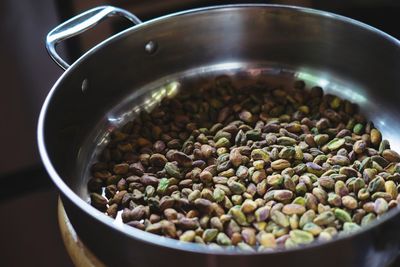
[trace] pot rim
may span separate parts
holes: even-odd
[[[221,5],[192,9],[169,14],[135,25],[108,38],[95,46],[85,53],[77,60],[60,76],[47,95],[40,112],[37,129],[37,139],[40,156],[43,163],[51,179],[61,192],[67,198],[88,215],[122,234],[149,244],[187,252],[204,254],[237,256],[250,255],[262,255],[277,254],[296,251],[302,251],[325,246],[361,235],[380,224],[389,220],[398,215],[400,209],[396,208],[391,210],[381,218],[362,228],[353,234],[338,236],[327,242],[314,242],[306,246],[281,250],[261,251],[246,251],[216,250],[200,244],[181,242],[181,241],[149,233],[124,224],[120,225],[115,224],[113,219],[98,210],[76,194],[64,181],[57,172],[51,161],[46,149],[44,133],[44,126],[48,107],[51,102],[53,96],[61,83],[66,77],[83,63],[87,57],[95,53],[110,42],[115,41],[122,37],[130,31],[134,31],[149,25],[165,21],[175,17],[211,11],[213,10],[254,8],[277,9],[289,10],[296,12],[316,15],[322,17],[326,17],[355,26],[378,35],[397,46],[400,50],[400,41],[388,34],[376,28],[361,22],[344,16],[329,12],[308,8],[287,5],[265,4],[232,4],[230,5]]]

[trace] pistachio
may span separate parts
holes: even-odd
[[[262,160],[258,160],[253,162],[253,166],[256,170],[260,170],[264,169],[264,164],[266,163]]]
[[[214,201],[218,202],[218,203],[223,201],[225,197],[225,191],[224,191],[218,187],[214,189],[213,193],[213,197]]]
[[[371,199],[374,201],[379,198],[383,198],[384,199],[388,202],[392,200],[392,196],[388,193],[384,192],[374,192],[376,193],[372,194]]]
[[[259,222],[264,221],[269,217],[270,211],[270,207],[266,206],[258,208],[255,212],[256,221]]]
[[[334,189],[335,185],[335,183],[334,179],[328,176],[322,176],[324,177],[320,177],[318,180],[319,185],[324,188],[330,190],[330,189]]]
[[[349,191],[346,186],[344,182],[342,181],[337,181],[335,184],[335,193],[340,196],[345,196],[349,194]]]
[[[312,193],[317,199],[320,203],[325,204],[326,204],[328,196],[326,192],[326,191],[322,190],[324,189],[319,188],[315,187],[317,188],[313,188]]]
[[[351,196],[347,195],[347,196],[342,197],[342,202],[343,206],[351,210],[354,209],[356,209],[358,205],[357,200]]]
[[[159,202],[159,208],[160,210],[164,210],[170,208],[172,208],[175,203],[175,199],[169,196],[164,196],[164,198],[163,196]]]
[[[298,246],[291,238],[286,238],[288,239],[285,239],[284,245],[286,249],[294,248]]]
[[[249,245],[243,242],[238,242],[240,243],[237,243],[238,248],[243,251],[252,252],[255,250]]]
[[[328,241],[332,239],[332,237],[329,233],[325,232],[321,232],[319,236],[318,235],[318,240],[324,242],[324,241]]]
[[[301,215],[306,211],[304,206],[297,204],[288,204],[283,207],[282,212],[287,215],[292,215],[294,214]]]
[[[358,154],[361,154],[366,150],[367,146],[366,142],[363,140],[359,140],[354,143],[353,148],[354,152]]]
[[[233,219],[240,225],[243,226],[247,226],[248,224],[247,219],[245,215],[241,210],[241,207],[239,206],[234,206],[229,210],[229,214],[231,214]]]
[[[336,165],[345,166],[350,164],[350,161],[348,157],[340,155],[336,155],[329,158],[328,157],[327,163],[328,163],[332,165]]]
[[[188,196],[188,198],[189,202],[193,202],[197,199],[201,197],[201,191],[196,189],[197,190],[193,190]]]
[[[321,146],[328,142],[329,138],[329,135],[325,134],[319,134],[314,137],[314,142],[319,146]]]
[[[383,190],[385,187],[385,181],[382,177],[378,176],[372,180],[368,185],[368,190],[371,194],[372,193]]]
[[[296,186],[292,178],[287,176],[284,178],[283,185],[284,188],[293,192],[296,190]]]
[[[239,114],[239,118],[243,121],[247,123],[251,123],[253,120],[253,116],[249,111],[245,110],[244,110]]]
[[[334,151],[340,149],[345,143],[345,139],[343,138],[336,138],[334,139],[327,144],[328,149],[332,151]]]
[[[221,138],[215,143],[215,147],[218,148],[226,147],[230,146],[230,142],[229,139],[225,138],[227,137],[223,137]]]
[[[376,169],[369,168],[365,168],[367,169],[364,169],[363,174],[363,178],[366,183],[368,183],[376,177],[377,173],[378,173]]]
[[[291,229],[298,229],[299,225],[299,216],[296,214],[294,214],[290,216],[289,219],[289,224]]]
[[[187,242],[192,242],[194,239],[196,235],[195,231],[191,230],[187,230],[189,231],[186,231],[179,237],[180,241]]]
[[[102,196],[102,195],[96,193],[92,193],[90,194],[91,202],[92,206],[93,206],[103,211],[105,211],[107,203],[108,203],[107,199]]]
[[[375,129],[372,129],[370,133],[371,141],[372,144],[377,147],[381,143],[382,137],[382,136],[379,130]]]
[[[337,208],[335,209],[335,213],[336,219],[337,217],[340,221],[345,222],[351,222],[352,220],[349,213],[346,211],[342,209]]]
[[[239,149],[238,148],[234,148],[230,153],[230,154],[229,158],[231,162],[234,167],[237,167],[242,164],[243,158],[243,156],[241,154]]]
[[[244,213],[251,213],[255,210],[257,209],[257,205],[254,201],[250,199],[246,199],[243,203],[241,207],[241,208]]]
[[[315,217],[316,216],[314,211],[312,210],[308,210],[300,217],[299,226],[301,228],[303,228],[305,224],[313,221]]]
[[[218,233],[216,240],[219,245],[228,246],[232,244],[232,243],[229,237],[224,233],[220,232],[221,233]]]
[[[273,234],[264,232],[260,232],[257,236],[257,240],[261,246],[262,246],[265,248],[274,248],[277,246],[275,237]]]
[[[306,205],[306,201],[304,197],[296,197],[292,202],[292,204],[296,204],[304,206]]]
[[[179,219],[177,224],[181,229],[186,230],[194,230],[198,228],[199,226],[199,222],[197,217],[193,218],[192,218],[183,217]]]
[[[378,155],[375,155],[371,157],[371,161],[372,159],[374,164],[375,163],[382,168],[384,168],[390,163],[387,160],[382,157]]]
[[[194,204],[199,210],[205,212],[203,213],[209,214],[211,212],[212,206],[212,202],[210,200],[203,198],[196,198],[198,199],[194,200]]]
[[[363,209],[367,212],[374,212],[374,210],[375,206],[373,202],[365,202],[367,203],[363,204]]]
[[[390,162],[400,162],[400,156],[396,151],[389,149],[385,149],[384,151],[383,149],[382,156],[383,158]]]
[[[168,162],[167,162],[164,167],[167,174],[168,174],[172,177],[179,178],[177,179],[182,178],[182,176],[179,168],[175,164]]]
[[[317,209],[317,205],[318,201],[316,197],[312,194],[311,193],[307,193],[305,194],[306,208],[308,209],[316,211]]]
[[[379,198],[375,200],[374,205],[374,210],[376,214],[380,215],[384,213],[388,210],[388,204],[386,200],[382,198]]]
[[[179,164],[178,165],[185,167],[191,167],[193,162],[191,158],[183,152],[175,151],[171,156],[171,160],[174,161],[175,161]],[[151,156],[150,159],[151,161]]]
[[[273,221],[277,224],[283,227],[288,227],[289,225],[289,220],[287,216],[281,212],[277,210],[276,210],[272,212],[271,217],[272,221]]]
[[[381,153],[386,149],[390,149],[390,145],[388,140],[382,140],[380,144],[379,145],[379,154],[383,154]]]
[[[252,173],[251,178],[251,180],[256,184],[260,183],[261,182],[266,178],[266,174],[264,170],[256,170]]]
[[[113,217],[111,218],[116,218],[118,210],[118,204],[115,203],[113,204],[108,207],[106,212],[108,216]]]
[[[349,222],[345,222],[343,226],[343,231],[345,234],[350,233],[352,233],[359,230],[360,228],[360,226],[355,223]]]
[[[163,178],[161,179],[160,179],[156,190],[158,194],[162,195],[165,194],[169,186],[169,180],[167,178]]]
[[[125,163],[120,163],[122,164],[118,164],[114,166],[113,170],[115,174],[126,174],[129,170],[129,164]]]
[[[311,243],[314,239],[313,235],[311,233],[301,230],[291,230],[289,234],[292,241],[296,244],[307,244]]]
[[[359,190],[357,196],[359,200],[367,200],[370,196],[370,194],[367,188],[363,188]]]
[[[250,246],[254,246],[256,243],[256,238],[255,229],[249,228],[244,228],[241,233],[243,241],[250,245]]]
[[[284,137],[280,137],[277,139],[277,143],[280,145],[288,146],[292,146],[296,144],[297,142],[294,138],[283,136]]]
[[[339,207],[342,205],[342,200],[340,196],[336,194],[331,192],[332,193],[328,193],[328,198],[327,202],[332,206]]]
[[[316,218],[312,221],[316,224],[321,226],[326,225],[327,225],[335,220],[335,216],[333,212],[331,211],[326,211],[315,217]]]
[[[242,165],[240,165],[237,170],[236,172],[236,176],[241,179],[246,179],[249,175],[249,171],[247,167]]]
[[[356,124],[353,128],[353,132],[358,135],[362,134],[362,133],[364,129],[364,125],[363,125],[360,123]]]
[[[302,231],[303,230],[310,233],[314,236],[315,236],[319,235],[322,231],[322,228],[319,226],[311,222],[307,223],[302,227]]]
[[[207,229],[203,232],[202,239],[205,240],[203,241],[207,243],[212,241],[216,238],[218,234],[218,230],[216,229]]]
[[[291,166],[290,162],[284,159],[280,159],[276,160],[272,162],[271,161],[271,165],[272,169],[277,170],[282,170],[287,168]]]
[[[293,196],[293,192],[292,192],[288,190],[278,190],[274,191],[273,197],[275,200],[285,202],[291,200]]]
[[[367,168],[371,168],[372,166],[372,161],[370,157],[366,157],[361,163],[359,167],[359,171],[362,172],[363,172],[363,170]]]
[[[142,184],[148,186],[146,185],[151,185],[155,186],[159,183],[159,179],[158,181],[157,177],[147,174],[144,174],[144,175],[140,177],[140,181]]]
[[[323,174],[324,171],[322,167],[317,164],[313,162],[308,162],[306,163],[307,169],[308,172],[319,176]]]
[[[265,162],[269,162],[270,158],[268,154],[268,153],[261,149],[256,149],[252,150],[251,154],[251,158],[254,160],[263,160]]]
[[[284,180],[283,176],[281,174],[277,174],[275,175],[271,175],[267,177],[267,184],[271,186],[278,186],[282,185],[282,184]]]
[[[151,165],[155,167],[159,167],[163,168],[167,162],[168,161],[166,157],[164,155],[156,153],[156,154],[151,155],[149,159]]]
[[[369,213],[363,217],[361,222],[361,226],[365,226],[372,222],[372,221],[376,219],[376,215],[372,213]]]
[[[156,222],[158,223],[150,224],[145,228],[145,231],[152,233],[156,233],[157,234],[161,232],[162,230],[162,226],[161,222]]]
[[[228,186],[232,193],[236,194],[240,194],[239,195],[246,191],[246,187],[242,184],[239,182],[234,181],[230,181],[230,183],[228,180]]]
[[[164,220],[160,221],[162,229],[162,233],[167,236],[172,238],[176,237],[176,231],[175,224],[167,220]]]
[[[391,180],[387,181],[386,181],[384,186],[385,188],[386,193],[390,194],[390,195],[392,199],[396,199],[398,195],[398,191],[396,187],[396,185],[394,181],[389,181]]]

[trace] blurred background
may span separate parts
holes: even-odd
[[[0,235],[2,239],[0,247],[1,266],[72,266],[60,236],[57,220],[57,193],[42,165],[38,154],[36,142],[36,125],[41,106],[49,90],[63,72],[48,56],[45,49],[45,36],[53,28],[70,17],[96,6],[108,4],[127,9],[144,21],[166,14],[187,9],[212,5],[236,3],[267,3],[297,5],[329,11],[350,17],[369,24],[400,39],[400,1],[372,0],[339,0],[335,1],[317,0],[251,1],[163,0],[118,0],[110,1],[88,0],[84,1],[74,0],[39,0],[35,1],[21,0],[17,1],[3,0],[0,3],[0,71],[1,75],[0,96],[0,138],[1,142],[0,175]],[[117,19],[110,19],[86,33],[67,41],[60,47],[61,53],[68,62],[72,62],[94,45],[112,34],[130,26],[128,22]],[[399,260],[392,266],[400,266]]]

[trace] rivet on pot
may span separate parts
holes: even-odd
[[[150,42],[146,43],[145,47],[145,51],[149,54],[153,54],[157,51],[158,45],[157,43],[153,41],[148,41]]]

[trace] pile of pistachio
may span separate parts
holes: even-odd
[[[219,248],[226,246],[258,251],[296,247],[320,240],[325,241],[333,238],[337,235],[351,233],[377,219],[389,210],[397,206],[400,175],[400,155],[391,149],[388,141],[382,139],[381,132],[377,129],[359,113],[357,105],[333,95],[325,94],[319,86],[307,90],[304,81],[296,81],[291,88],[272,88],[256,82],[252,86],[236,87],[227,76],[216,77],[211,85],[194,90],[180,92],[176,97],[163,99],[159,106],[149,113],[142,111],[135,120],[112,132],[109,143],[91,169],[92,176],[88,184],[92,205],[112,218],[121,217],[124,223],[142,230],[187,242],[206,244]]]

